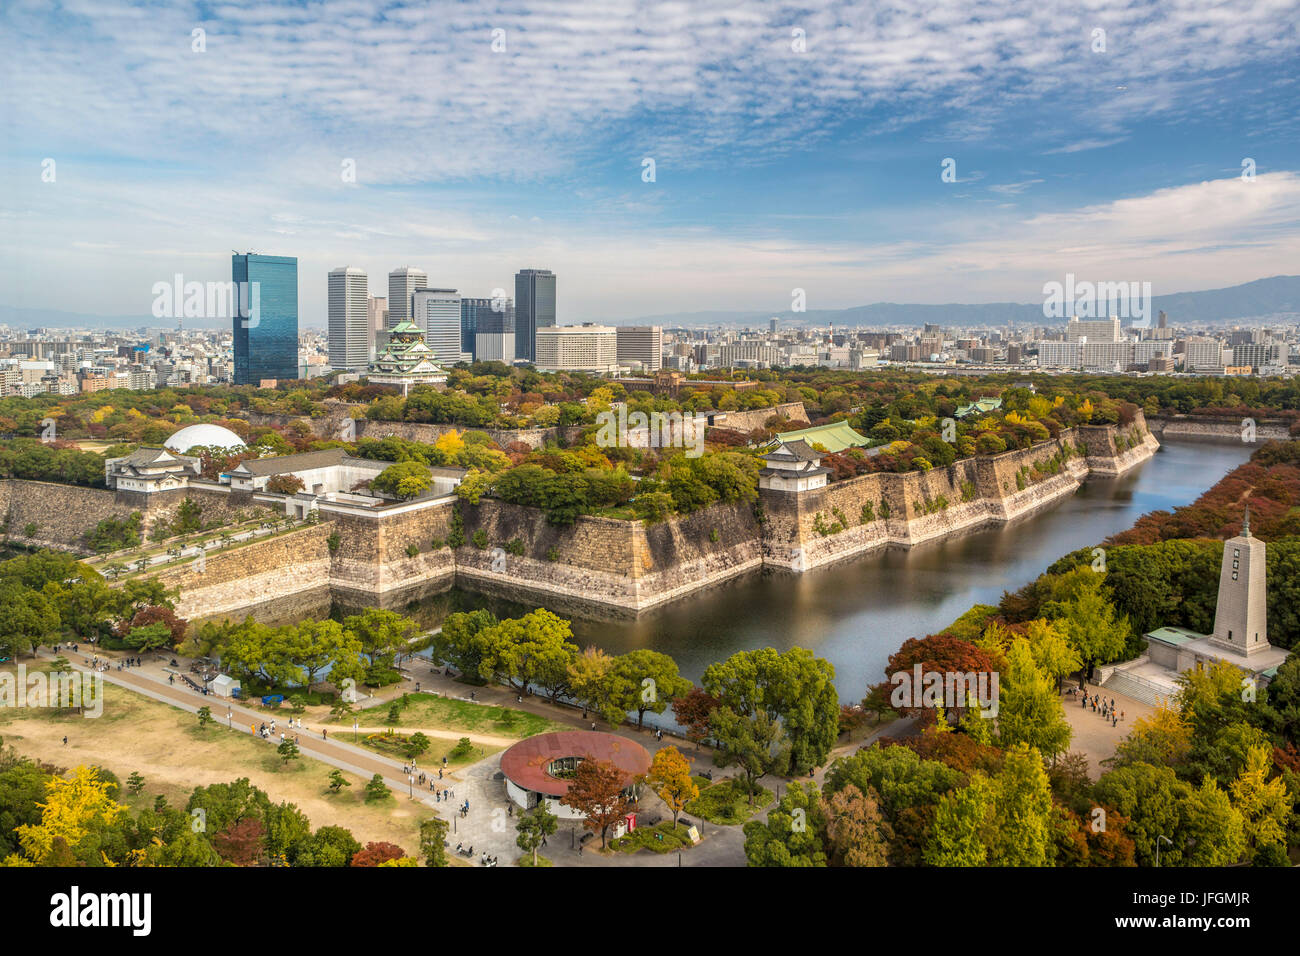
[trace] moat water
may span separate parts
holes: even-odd
[[[795,646],[807,647],[834,664],[838,691],[845,702],[860,700],[869,686],[882,680],[886,660],[906,639],[940,631],[976,603],[996,604],[1005,590],[1016,590],[1034,579],[1059,557],[1126,529],[1142,514],[1190,503],[1248,457],[1257,445],[1176,440],[1166,443],[1154,457],[1119,478],[1090,477],[1077,492],[1021,519],[906,549],[894,548],[865,554],[798,575],[776,570],[755,571],[627,619],[603,619],[599,612],[575,617],[572,606],[551,608],[572,619],[576,642],[619,653],[646,646],[674,656],[684,676],[697,680],[707,665],[740,650],[769,646],[782,650]],[[514,615],[547,603],[519,605],[458,587],[421,598],[400,609],[433,628],[451,611],[487,606],[499,615]],[[265,609],[258,617],[276,618],[272,609]],[[327,597],[321,613],[329,613]]]

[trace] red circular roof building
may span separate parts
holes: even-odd
[[[500,769],[505,777],[509,798],[527,810],[546,798],[550,811],[561,817],[578,818],[581,814],[560,804],[558,800],[567,793],[578,763],[584,760],[595,760],[612,764],[623,773],[627,788],[632,789],[635,779],[649,773],[652,755],[639,743],[612,733],[592,731],[564,731],[538,735],[521,741],[503,752]]]

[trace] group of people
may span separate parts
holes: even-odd
[[[1100,713],[1103,718],[1111,721],[1113,727],[1117,726],[1118,721],[1124,717],[1124,711],[1119,711],[1117,717],[1116,703],[1113,697],[1108,702],[1098,694],[1090,695],[1085,691],[1082,697],[1082,705],[1086,710],[1089,706],[1094,713]]]

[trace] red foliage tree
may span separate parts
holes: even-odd
[[[364,848],[353,856],[350,866],[355,867],[377,867],[382,863],[404,857],[406,853],[399,847],[389,842],[370,842]]]
[[[896,686],[892,681],[892,675],[907,674],[910,681],[914,677],[916,665],[920,664],[923,681],[926,674],[933,672],[940,675],[976,673],[990,674],[998,669],[989,654],[969,642],[945,633],[939,633],[920,638],[910,638],[890,657],[885,670],[886,680],[882,689],[887,700]],[[907,714],[915,715],[931,708],[909,706],[893,708]],[[950,722],[960,719],[965,701],[957,701],[956,711],[949,715]],[[918,702],[923,687],[913,687],[914,701]]]
[[[264,849],[265,835],[265,828],[260,819],[249,816],[238,821],[213,835],[211,840],[212,846],[223,859],[238,866],[253,866],[260,860]]]
[[[719,705],[718,699],[698,687],[693,687],[689,693],[682,697],[675,698],[672,703],[672,707],[675,719],[686,729],[688,738],[698,746],[709,735],[711,714]]]

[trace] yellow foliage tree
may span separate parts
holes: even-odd
[[[91,832],[110,827],[128,809],[111,798],[109,792],[113,785],[98,778],[98,769],[82,765],[75,768],[69,778],[53,777],[48,784],[48,799],[42,806],[41,823],[16,827],[20,846],[28,859],[37,865],[47,865],[59,844],[73,852]]]
[[[451,429],[438,437],[434,444],[436,449],[446,454],[448,462],[454,462],[456,458],[466,447],[460,430]]]
[[[673,813],[674,828],[676,828],[679,814],[686,806],[699,795],[699,789],[691,777],[689,761],[674,747],[668,746],[655,753],[647,779],[654,790]]]
[[[1285,844],[1287,825],[1292,811],[1285,784],[1281,778],[1267,779],[1273,763],[1268,746],[1250,747],[1245,766],[1230,787],[1234,803],[1243,816],[1247,846],[1255,851],[1272,844]]]

